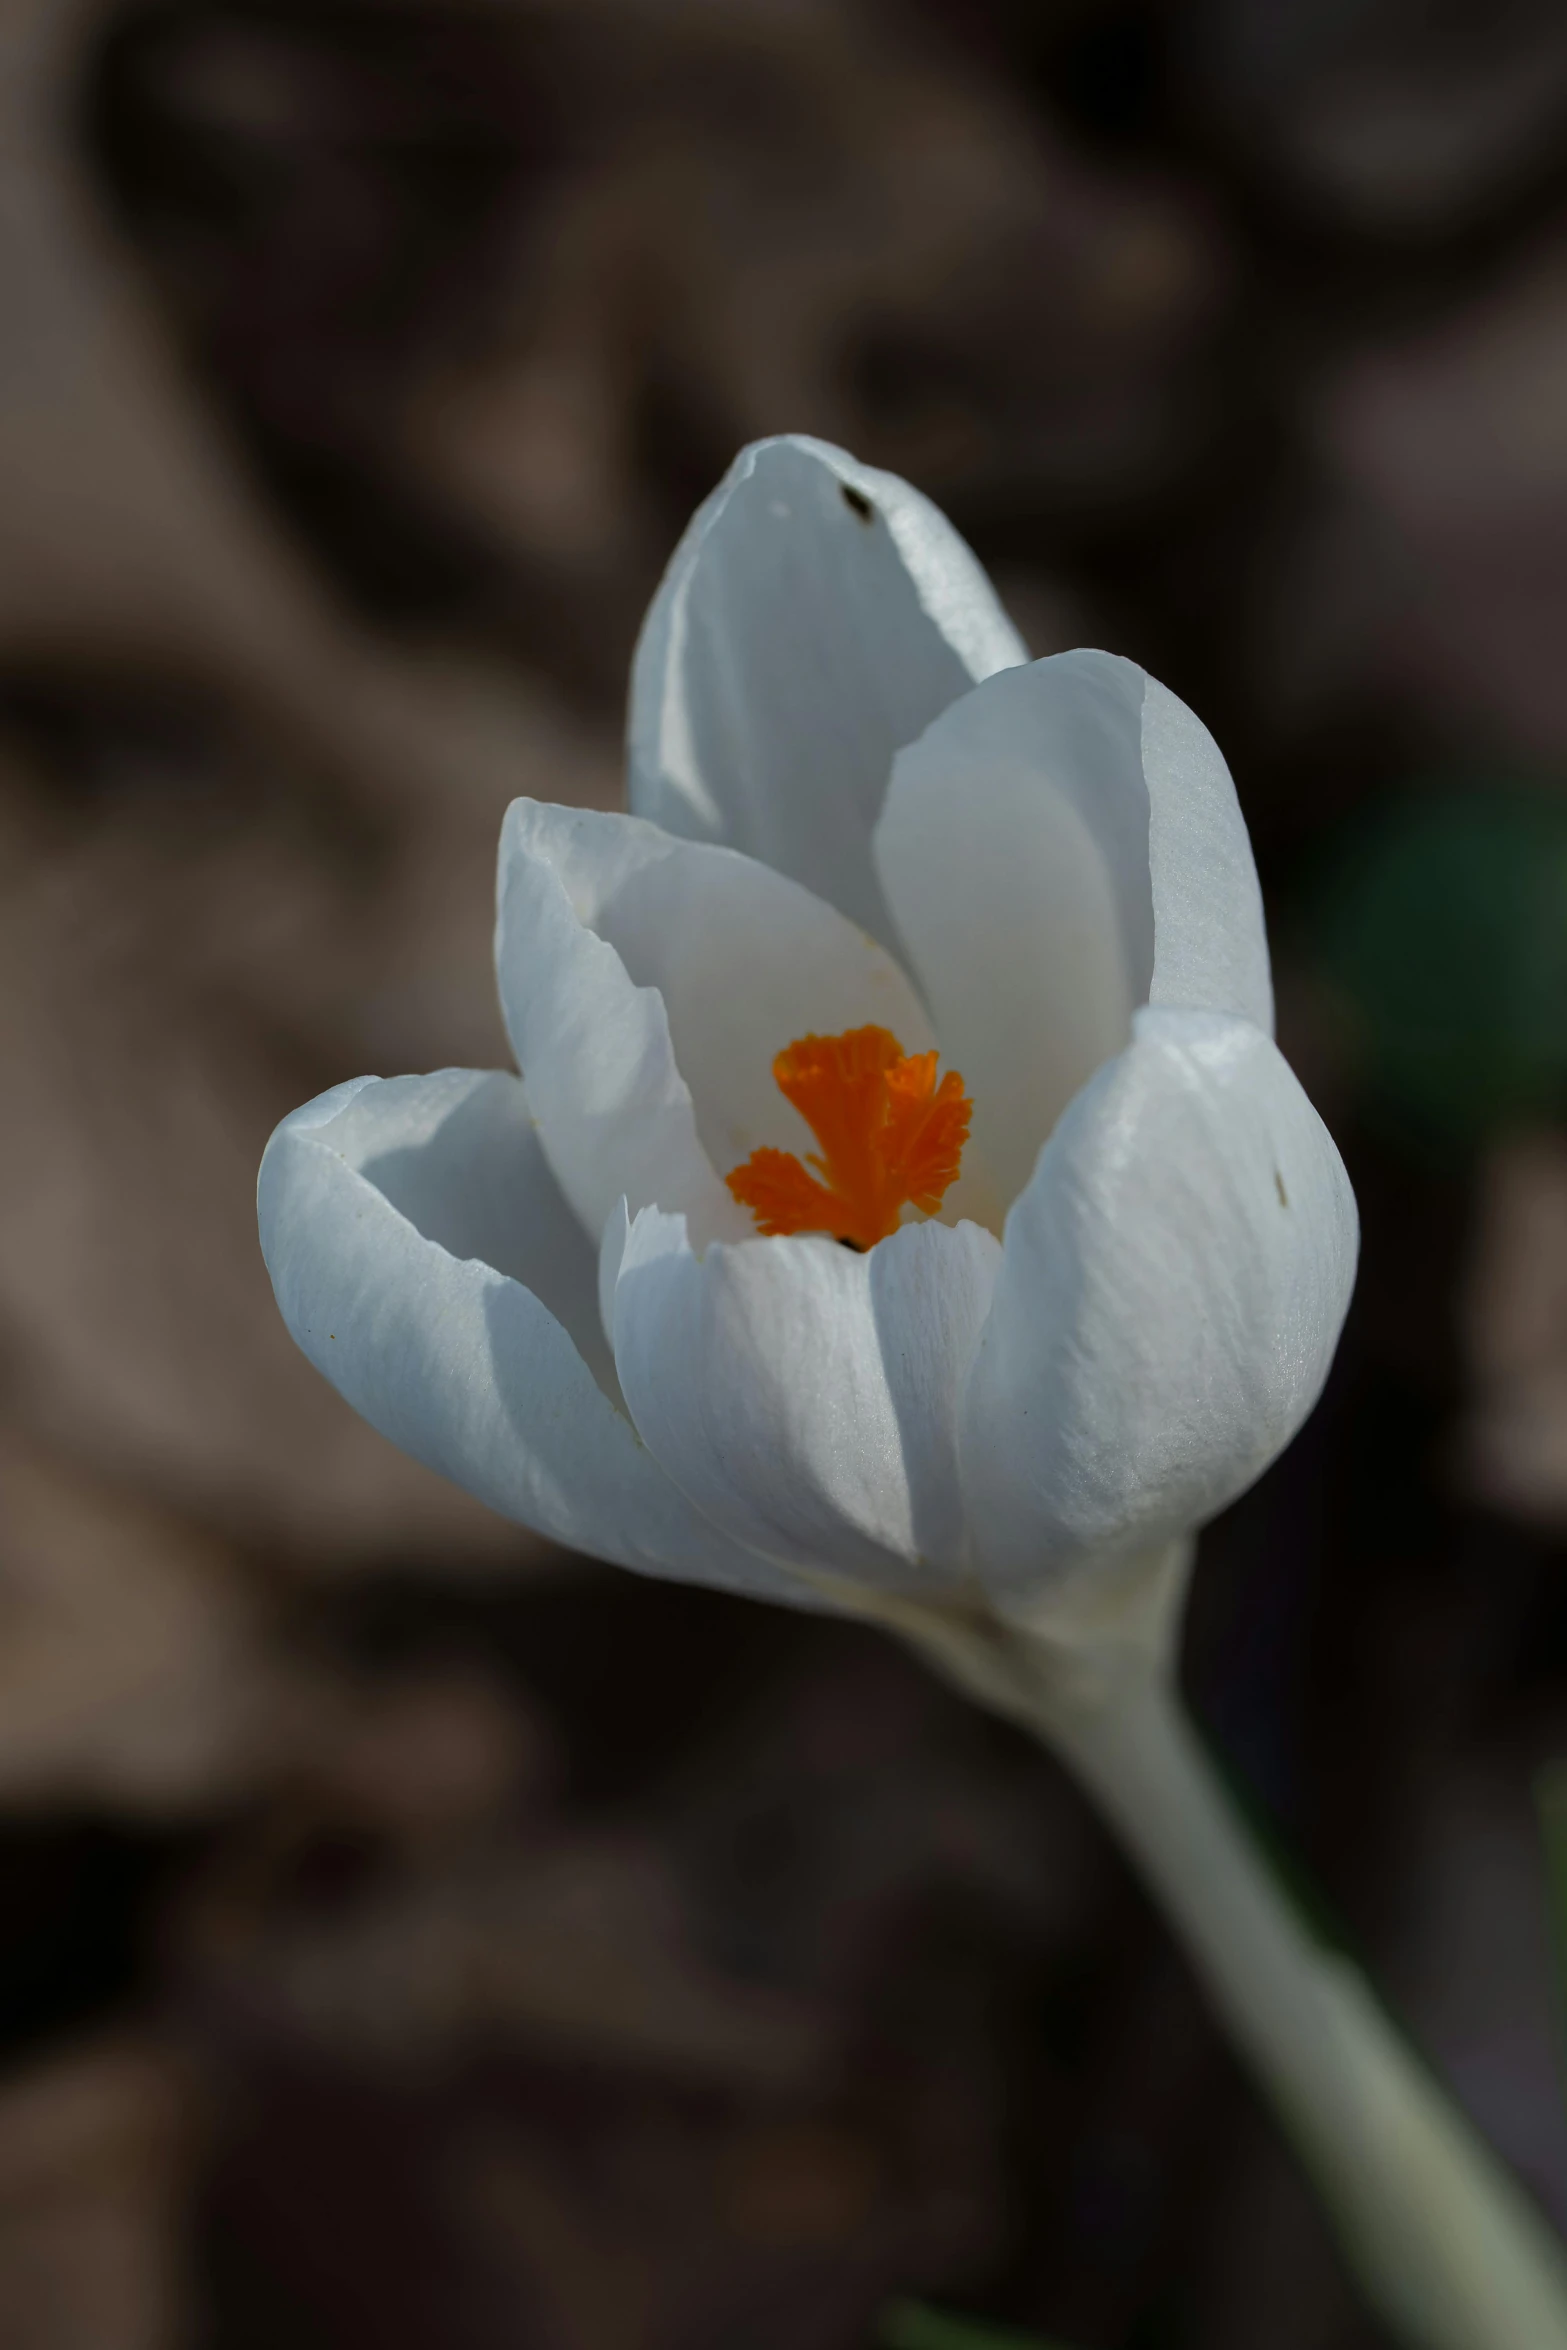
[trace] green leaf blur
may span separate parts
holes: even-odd
[[[1384,808],[1348,841],[1315,910],[1315,960],[1347,1022],[1368,1115],[1430,1145],[1471,1148],[1499,1129],[1560,1114],[1567,1105],[1567,803],[1547,793],[1505,788],[1450,788]]]
[[[998,2329],[967,2318],[939,2311],[914,2300],[900,2300],[890,2305],[882,2314],[877,2340],[882,2350],[1066,2350],[1064,2345],[1036,2335]]]

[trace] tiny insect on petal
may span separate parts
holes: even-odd
[[[905,1204],[933,1215],[959,1172],[973,1108],[959,1075],[951,1070],[937,1081],[937,1052],[906,1056],[890,1030],[869,1026],[831,1037],[808,1035],[792,1042],[773,1062],[774,1081],[811,1128],[821,1148],[805,1162],[780,1148],[761,1147],[725,1178],[733,1197],[753,1212],[760,1232],[769,1237],[820,1231],[865,1250],[897,1230]]]

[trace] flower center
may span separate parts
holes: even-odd
[[[833,1037],[808,1035],[792,1042],[773,1062],[774,1078],[786,1098],[803,1116],[821,1147],[806,1163],[783,1149],[762,1146],[724,1179],[735,1199],[753,1212],[760,1232],[770,1237],[821,1231],[864,1250],[896,1231],[906,1202],[927,1215],[934,1213],[959,1173],[973,1109],[960,1076],[951,1070],[937,1082],[937,1052],[905,1056],[896,1037],[874,1024]]]

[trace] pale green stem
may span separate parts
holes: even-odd
[[[1221,2012],[1334,2212],[1350,2259],[1386,2322],[1420,2350],[1567,2350],[1567,2262],[1536,2209],[1392,2026],[1356,1967],[1317,1942],[1267,1870],[1164,1681],[1151,1680],[1094,1713],[1060,1713],[1037,1724],[1099,1800],[1181,1933]]]
[[[1356,1967],[1318,1942],[1262,1858],[1185,1717],[1167,1669],[1183,1573],[1177,1559],[1150,1581],[1151,1604],[1027,1635],[986,1621],[899,1611],[898,1629],[971,1693],[1032,1729],[1059,1752],[1106,1813],[1181,1934],[1216,2007],[1267,2093],[1336,2219],[1346,2253],[1372,2303],[1409,2350],[1567,2350],[1567,2255],[1535,2206],[1394,2028]]]

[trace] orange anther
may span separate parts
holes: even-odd
[[[804,1165],[796,1155],[774,1147],[761,1147],[725,1178],[735,1199],[752,1210],[760,1232],[768,1237],[820,1231],[865,1250],[897,1230],[905,1203],[933,1215],[958,1173],[973,1109],[958,1073],[950,1071],[937,1084],[937,1052],[905,1056],[896,1037],[881,1027],[869,1026],[832,1037],[808,1035],[790,1044],[773,1062],[774,1077],[784,1095],[806,1120],[821,1147]]]

